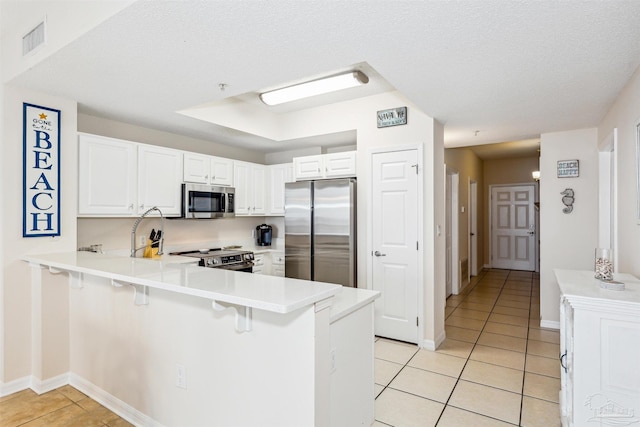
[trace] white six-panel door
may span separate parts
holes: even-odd
[[[402,151],[372,154],[372,277],[372,288],[381,292],[381,297],[375,301],[375,334],[381,336],[416,343],[418,339],[418,207],[418,157],[417,150]]]
[[[534,203],[535,191],[533,185],[515,185],[513,186],[493,186],[491,190],[491,213],[492,259],[491,266],[494,268],[535,271],[535,220]]]

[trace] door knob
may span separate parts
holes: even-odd
[[[386,256],[386,254],[383,254],[378,251],[375,251],[374,254],[376,257]]]

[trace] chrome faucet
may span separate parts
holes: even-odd
[[[160,236],[158,250],[157,255],[163,255],[164,225],[164,218],[162,212],[158,207],[154,206],[146,211],[137,219],[132,228],[131,235],[131,248],[130,257],[135,257],[137,251],[147,246],[146,245],[136,248],[136,231],[139,224],[142,220],[146,216],[153,211],[157,211],[160,215],[161,221],[160,231],[159,229]]]

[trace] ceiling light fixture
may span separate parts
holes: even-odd
[[[270,91],[260,94],[260,98],[263,103],[272,106],[305,98],[358,86],[368,83],[369,79],[366,75],[359,71],[354,71],[346,73],[332,76],[283,88]]]

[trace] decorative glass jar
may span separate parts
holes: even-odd
[[[595,278],[601,280],[605,281],[609,281],[613,280],[613,253],[611,249],[607,248],[596,248],[595,253]]]

